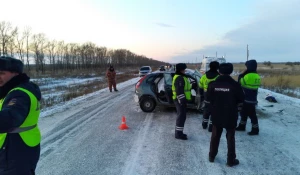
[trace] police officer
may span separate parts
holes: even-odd
[[[219,62],[215,61],[213,61],[209,64],[210,70],[205,73],[201,78],[199,82],[200,92],[201,96],[204,97],[204,102],[206,98],[206,94],[208,86],[209,83],[216,80],[216,79],[219,75],[218,68],[219,70]],[[203,129],[206,129],[208,125],[210,114],[211,116],[211,113],[208,108],[204,105],[203,118],[202,125]],[[208,129],[209,132],[212,132],[212,122],[210,121]],[[201,99],[203,99],[202,97]]]
[[[259,130],[258,119],[256,113],[256,109],[255,107],[257,103],[257,99],[258,89],[260,87],[261,83],[260,81],[261,79],[258,73],[256,72],[257,68],[257,64],[256,60],[250,60],[245,63],[245,64],[247,68],[243,73],[239,75],[238,80],[242,87],[245,95],[245,100],[243,106],[241,113],[240,111],[241,119],[239,125],[236,129],[238,131],[245,131],[248,115],[251,120],[252,126],[252,128],[250,132],[248,132],[248,135],[257,135],[259,134]]]
[[[172,98],[175,104],[177,112],[177,117],[175,131],[175,137],[176,139],[187,140],[187,135],[183,133],[185,121],[186,121],[186,115],[187,101],[191,100],[191,87],[190,83],[188,79],[185,75],[185,69],[187,68],[186,64],[182,63],[178,63],[177,65],[176,63],[176,72],[172,82],[172,92],[173,94]]]
[[[221,136],[224,128],[227,130],[226,136],[228,149],[227,160],[227,166],[231,167],[239,164],[238,158],[236,160],[235,143],[235,128],[237,124],[238,115],[238,111],[239,107],[243,104],[244,99],[244,95],[241,87],[239,83],[232,79],[230,75],[233,70],[233,65],[230,63],[221,63],[219,69],[219,73],[221,74],[215,81],[211,82],[208,86],[207,97],[205,102],[211,110],[211,118],[213,126],[212,131],[210,146],[209,159],[210,162],[214,162],[215,157],[217,154]]]
[[[34,175],[36,166],[40,155],[40,144],[41,136],[40,131],[37,125],[40,112],[39,102],[41,98],[41,93],[39,87],[35,84],[31,82],[29,77],[23,72],[23,64],[20,60],[10,57],[1,56],[0,59],[0,175]]]

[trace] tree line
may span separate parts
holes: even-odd
[[[41,33],[34,34],[30,27],[26,27],[21,31],[17,26],[13,26],[10,22],[2,21],[0,24],[0,56],[4,55],[18,58],[26,65],[25,68],[30,72],[32,60],[29,59],[33,58],[34,69],[38,73],[45,73],[45,71],[58,72],[68,70],[73,70],[92,69],[106,67],[110,64],[121,67],[132,66],[137,66],[139,67],[145,65],[156,66],[165,64],[164,62],[158,61],[151,58],[147,58],[146,56],[136,54],[126,49],[108,49],[107,47],[99,46],[91,42],[87,42],[82,44],[76,43],[67,43],[62,40],[60,41],[48,39],[45,34]]]

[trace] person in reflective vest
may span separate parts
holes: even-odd
[[[41,135],[38,126],[38,120],[40,113],[40,106],[39,102],[41,98],[41,92],[38,86],[32,82],[30,82],[30,78],[23,72],[23,64],[20,60],[10,57],[2,56],[0,59],[0,175],[34,175],[37,164],[40,154],[40,147]]]
[[[251,119],[252,127],[251,131],[247,133],[249,134],[247,135],[257,135],[259,134],[259,130],[258,119],[256,114],[256,110],[255,106],[257,105],[258,101],[257,102],[258,88],[260,87],[261,83],[261,79],[258,73],[256,72],[257,68],[257,64],[256,60],[250,60],[245,63],[245,64],[247,68],[243,73],[239,75],[238,80],[242,87],[245,95],[245,99],[243,105],[242,111],[240,112],[241,118],[240,122],[237,128],[235,129],[238,131],[245,131],[246,129],[247,118],[249,117]]]
[[[216,79],[219,75],[218,68],[219,70],[219,62],[215,61],[212,61],[209,65],[210,69],[201,77],[199,83],[200,93],[201,97],[205,97],[200,99],[204,99],[205,102],[207,92],[208,84],[211,82],[216,80]],[[211,112],[205,104],[204,102],[203,118],[202,125],[203,129],[206,129],[208,125],[210,114],[211,116]],[[209,132],[212,132],[212,121],[210,121],[208,129]]]
[[[176,139],[187,140],[187,135],[183,133],[185,121],[186,121],[186,114],[187,102],[191,100],[191,86],[189,81],[185,74],[185,69],[187,68],[186,64],[182,63],[178,63],[177,65],[176,63],[176,72],[174,78],[173,76],[172,85],[172,91],[173,95],[172,98],[176,107],[177,113],[176,125],[175,130],[175,137]]]

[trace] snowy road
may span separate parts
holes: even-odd
[[[41,118],[39,125],[43,135],[41,155],[36,174],[43,175],[164,175],[227,174],[231,175],[236,174],[300,174],[300,104],[285,98],[279,98],[279,103],[272,107],[263,107],[269,104],[263,98],[265,94],[261,90],[258,111],[261,131],[259,136],[249,136],[244,132],[236,132],[236,143],[237,157],[240,161],[240,165],[232,168],[225,167],[227,150],[225,132],[223,133],[218,154],[214,163],[208,162],[208,156],[210,137],[210,133],[201,127],[201,116],[195,111],[189,111],[184,131],[188,135],[189,141],[175,140],[174,135],[176,113],[175,109],[158,108],[152,113],[143,113],[133,99],[134,87],[133,82],[123,87],[116,93],[103,92],[95,94],[70,106],[58,113]],[[129,129],[125,131],[118,130],[122,116],[125,116]],[[250,125],[248,120],[247,130],[250,131]]]

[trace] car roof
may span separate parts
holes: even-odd
[[[149,74],[153,74],[151,75],[156,74],[161,74],[166,73],[175,74],[176,71],[172,70],[168,71],[170,70],[165,70],[167,71],[156,71]],[[186,73],[189,75],[191,75],[195,73],[196,71],[197,73],[195,74],[199,74],[201,77],[202,75],[199,71],[190,69],[186,69]]]

